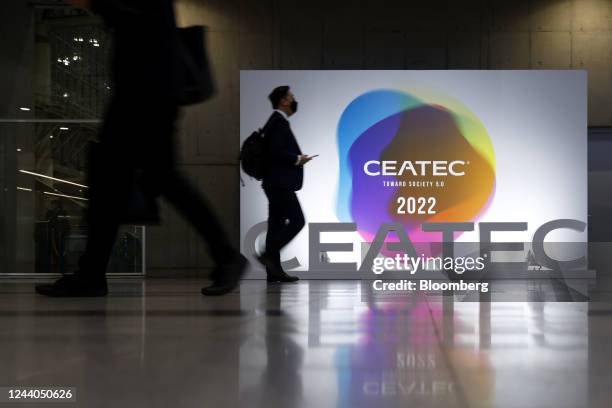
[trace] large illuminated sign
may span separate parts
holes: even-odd
[[[320,155],[305,166],[304,188],[298,192],[308,226],[282,251],[286,269],[296,271],[339,270],[361,270],[374,264],[376,256],[396,256],[381,241],[401,251],[423,257],[440,257],[444,242],[482,243],[483,234],[474,225],[504,227],[489,229],[487,243],[528,243],[508,250],[534,253],[543,264],[559,261],[573,265],[584,256],[578,251],[556,248],[540,251],[546,243],[586,243],[587,201],[586,76],[585,71],[241,71],[240,128],[241,141],[264,124],[271,112],[266,96],[276,86],[289,85],[300,104],[300,111],[288,120],[303,152]],[[267,200],[258,183],[253,180],[241,189],[241,239],[243,251],[248,254],[263,244],[261,236],[267,216]],[[313,226],[338,224],[333,231],[312,231]],[[431,225],[455,225],[442,234]],[[255,264],[254,276],[262,275]],[[314,241],[320,243],[312,254]],[[541,231],[555,225],[542,236]],[[368,250],[360,250],[365,242]]]

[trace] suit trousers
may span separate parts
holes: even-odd
[[[196,229],[205,241],[214,261],[219,264],[229,260],[237,253],[230,243],[224,228],[205,199],[176,168],[175,157],[174,128],[178,113],[176,106],[155,100],[151,103],[143,103],[143,98],[136,100],[115,96],[108,109],[99,142],[94,148],[96,154],[91,155],[89,166],[89,206],[87,214],[88,228],[88,239],[85,251],[79,262],[79,273],[90,280],[103,279],[118,231],[122,213],[127,207],[132,196],[135,170],[143,171],[148,191],[166,198]],[[175,241],[167,245],[178,245]]]
[[[268,226],[266,238],[266,255],[270,257],[276,261],[279,267],[281,266],[280,253],[281,249],[285,246],[301,231],[305,224],[304,216],[299,201],[295,192],[288,189],[271,187],[267,186],[264,191],[268,199],[269,205]]]

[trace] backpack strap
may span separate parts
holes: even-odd
[[[264,136],[265,134],[266,129],[274,123],[278,121],[281,118],[274,116],[276,115],[272,115],[266,123],[263,128],[260,129],[260,131]]]

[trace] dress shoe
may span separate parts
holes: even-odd
[[[238,253],[231,261],[217,266],[211,275],[213,279],[212,285],[201,289],[202,294],[206,296],[218,296],[226,294],[234,290],[238,285],[240,280],[246,271],[248,263],[245,257]]]
[[[295,282],[299,280],[299,278],[287,274],[277,262],[265,253],[257,257],[258,261],[265,267],[267,276],[267,282]]]
[[[277,271],[271,272],[273,271],[268,271],[266,280],[271,283],[274,282],[286,283],[295,282],[299,280],[299,278],[295,276],[288,275],[286,272],[282,271]]]
[[[102,297],[108,294],[106,279],[93,281],[81,277],[77,275],[65,275],[52,284],[44,284],[36,285],[35,290],[39,294],[51,297]]]
[[[275,270],[279,268],[278,262],[274,259],[265,253],[258,256],[257,255],[257,260],[264,266],[267,272],[271,270]]]

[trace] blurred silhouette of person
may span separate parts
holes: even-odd
[[[71,226],[62,202],[58,199],[51,202],[49,208],[46,212],[46,219],[48,223],[48,235],[52,251],[53,264],[59,268],[60,273],[64,273],[65,239],[69,235]]]
[[[298,104],[289,86],[278,86],[268,96],[274,110],[264,127],[264,138],[266,142],[268,167],[262,181],[262,186],[269,202],[269,210],[265,252],[257,258],[266,268],[267,282],[295,282],[299,278],[287,274],[282,268],[280,256],[281,249],[289,243],[301,230],[306,223],[299,201],[295,192],[302,188],[303,180],[303,165],[316,156],[303,155],[289,124],[289,117],[296,113]]]
[[[37,285],[36,292],[49,296],[103,296],[108,293],[105,273],[122,215],[129,206],[134,189],[134,175],[141,170],[144,175],[143,187],[153,196],[162,195],[193,225],[205,240],[216,266],[211,273],[212,285],[201,290],[204,295],[221,295],[229,292],[237,286],[247,264],[246,259],[231,245],[224,229],[206,201],[177,170],[175,160],[174,129],[178,114],[178,95],[180,91],[178,52],[179,40],[173,8],[172,0],[70,0],[76,7],[89,8],[103,17],[114,36],[112,70],[114,82],[113,95],[107,111],[98,144],[92,149],[88,173],[90,187],[88,217],[89,233],[86,249],[79,262],[79,268],[73,275],[65,276],[52,284]]]

